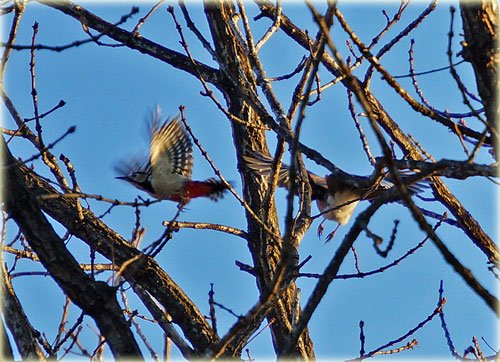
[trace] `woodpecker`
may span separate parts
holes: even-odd
[[[132,159],[127,162],[123,162],[115,168],[120,175],[117,179],[125,180],[137,188],[143,190],[156,199],[167,200],[177,202],[181,205],[187,204],[191,199],[199,197],[207,197],[215,201],[221,199],[228,187],[222,181],[212,178],[202,181],[195,181],[191,179],[193,165],[192,146],[192,141],[183,126],[178,116],[171,119],[168,118],[161,124],[161,112],[158,107],[151,115],[149,124],[150,136],[149,158],[145,160]]]
[[[332,220],[338,223],[336,227],[326,238],[326,243],[331,240],[340,226],[348,223],[356,207],[361,200],[372,200],[378,196],[384,191],[394,186],[390,179],[386,178],[382,181],[378,187],[369,189],[356,187],[346,183],[333,175],[321,177],[307,170],[309,182],[311,186],[311,199],[316,201],[317,206],[324,218],[318,227],[318,237],[321,237],[323,230],[323,224],[325,220]],[[272,165],[273,159],[269,156],[252,153],[252,156],[243,156],[247,166],[258,174],[267,177],[271,175]],[[284,188],[289,189],[290,185],[290,169],[288,165],[282,164],[280,170],[277,181],[279,186]],[[421,192],[425,185],[422,183],[416,183],[408,186],[409,193],[414,193]]]

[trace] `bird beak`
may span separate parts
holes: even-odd
[[[118,176],[114,178],[119,179],[127,181],[129,180],[129,177],[127,176]]]

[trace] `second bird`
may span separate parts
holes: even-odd
[[[348,223],[356,207],[361,200],[371,200],[381,195],[383,191],[390,189],[395,186],[387,176],[377,187],[367,189],[357,188],[338,179],[336,179],[331,175],[327,177],[321,177],[309,171],[307,172],[311,188],[311,199],[316,201],[319,210],[322,214],[324,218],[318,228],[318,235],[320,238],[323,230],[322,224],[326,220],[332,220],[338,223],[337,227],[327,236],[326,241],[330,241],[333,237],[339,226]],[[273,160],[270,156],[250,152],[251,156],[243,156],[249,168],[253,170],[259,175],[268,177],[271,175]],[[290,185],[290,169],[288,165],[282,164],[280,170],[277,180],[279,186],[289,189]],[[418,182],[408,186],[408,191],[412,194],[420,192],[426,187],[424,182]]]

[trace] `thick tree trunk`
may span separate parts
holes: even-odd
[[[36,332],[31,325],[24,311],[22,306],[15,293],[5,265],[2,260],[2,269],[0,273],[3,315],[7,326],[12,335],[22,359],[37,360],[45,360],[45,355],[37,341],[35,336]],[[0,321],[2,353],[3,360],[14,360],[10,343],[6,335],[2,324]]]
[[[256,91],[256,83],[248,56],[229,25],[230,20],[235,14],[234,7],[228,3],[210,3],[205,9],[220,65],[224,70],[226,79],[217,86],[224,94],[230,113],[249,123],[250,127],[233,122],[233,139],[237,154],[239,169],[244,169],[242,155],[250,150],[254,150],[264,153],[268,153],[267,145],[262,123],[256,113],[242,99],[241,93],[249,90],[235,89],[234,79],[239,79],[239,87],[251,87],[252,91]],[[253,258],[254,268],[258,288],[261,295],[266,293],[272,281],[282,256],[283,243],[262,230],[262,226],[247,212],[248,228],[248,245]],[[267,317],[270,327],[275,350],[278,356],[284,350],[291,332],[293,312],[292,308],[296,287],[293,282],[279,299],[269,313]],[[242,178],[244,198],[259,217],[264,216],[265,198],[267,183],[259,180],[249,173],[242,172]],[[298,342],[291,356],[306,359],[314,359],[313,345],[306,329]],[[274,202],[271,202],[268,212],[267,226],[276,234],[280,235],[279,226]],[[241,339],[234,347],[235,357],[240,353],[246,339]],[[260,327],[256,323],[255,328]]]
[[[499,36],[498,31],[499,21],[498,5],[497,1],[484,0],[480,1],[462,1],[460,3],[460,11],[463,24],[464,38],[462,54],[464,60],[470,62],[474,70],[476,81],[478,91],[483,103],[488,123],[494,133],[492,134],[493,144],[497,153],[498,151],[498,128],[495,122],[499,119],[500,113],[499,104],[497,96],[500,84],[497,74],[500,61],[499,48]]]
[[[94,280],[84,272],[66,247],[64,241],[59,237],[42,211],[34,193],[25,184],[23,174],[2,138],[2,145],[1,149],[5,159],[2,167],[6,170],[4,182],[5,205],[8,215],[16,222],[29,244],[51,276],[69,298],[86,313],[92,317],[108,344],[115,358],[133,357],[142,360],[142,353],[116,299],[115,290],[104,282]]]

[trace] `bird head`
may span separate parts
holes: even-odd
[[[116,178],[125,181],[138,188],[151,194],[152,192],[151,180],[150,179],[151,174],[151,170],[148,163],[143,161],[139,158],[133,158],[128,160],[117,163],[114,167],[115,171],[118,175]]]
[[[128,175],[118,176],[115,178],[120,179],[126,181],[136,186],[144,183],[148,181],[148,174],[147,172],[139,171],[131,171]]]

